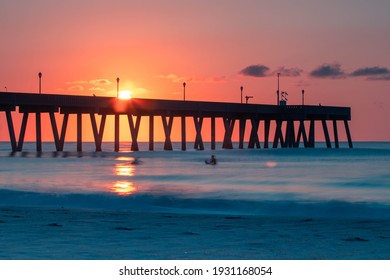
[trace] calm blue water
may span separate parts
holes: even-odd
[[[140,145],[141,152],[113,152],[93,153],[93,143],[84,144],[82,154],[68,152],[56,154],[45,152],[39,157],[34,151],[35,143],[25,143],[27,152],[9,155],[9,143],[0,143],[0,206],[30,206],[60,208],[149,211],[179,213],[212,213],[270,216],[330,217],[337,218],[356,217],[390,219],[390,143],[355,143],[355,149],[328,149],[324,148],[308,149],[299,149],[209,150],[201,151],[189,150],[182,153],[179,142],[175,151],[163,151],[160,143],[156,145],[154,152],[147,151],[147,142]],[[214,153],[218,161],[217,166],[204,165],[204,160],[209,158]],[[45,143],[43,149],[47,151],[54,150],[54,143]],[[75,144],[67,144],[66,150],[75,151]],[[109,142],[102,150],[111,151],[113,144]],[[129,150],[129,144],[121,146],[122,150]],[[136,158],[138,163],[134,164]]]

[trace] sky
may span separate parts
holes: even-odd
[[[240,102],[240,86],[244,87],[243,94],[253,96],[250,103],[276,104],[277,73],[280,73],[280,90],[288,92],[288,105],[301,104],[301,91],[305,89],[305,104],[312,105],[348,106],[352,108],[351,134],[355,141],[390,141],[389,117],[385,113],[390,105],[390,0],[330,0],[326,1],[286,0],[263,1],[259,0],[216,0],[208,1],[174,0],[167,1],[101,0],[88,1],[26,0],[1,0],[0,19],[1,40],[0,49],[0,91],[19,92],[38,92],[38,72],[42,72],[42,93],[108,96],[116,96],[116,78],[120,77],[120,90],[132,90],[133,97],[182,100],[183,96],[183,82],[186,82],[186,100],[198,100],[228,102]],[[8,133],[4,125],[4,113],[0,113],[0,141],[8,140]],[[20,126],[20,116],[14,113],[15,127]],[[34,139],[34,130],[27,130],[27,139]],[[44,131],[43,139],[52,140],[52,134]],[[86,132],[86,138],[92,140],[90,132]]]

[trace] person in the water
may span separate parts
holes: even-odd
[[[205,163],[207,164],[216,165],[217,163],[217,162],[216,158],[213,154],[210,159],[211,160],[206,160]]]

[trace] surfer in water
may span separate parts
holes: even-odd
[[[211,160],[205,160],[205,163],[208,164],[212,165],[216,165],[217,163],[217,162],[216,158],[213,154],[210,159]]]

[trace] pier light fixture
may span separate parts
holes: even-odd
[[[248,104],[248,100],[251,98],[253,98],[253,96],[245,96],[246,102],[246,104]]]
[[[183,99],[185,102],[186,98],[186,82],[183,82]]]
[[[241,95],[241,105],[243,102],[243,86],[240,87]]]
[[[41,82],[42,78],[41,80],[42,76],[42,72],[40,72],[38,73],[39,81],[39,94],[41,94]]]
[[[120,80],[118,76],[116,80],[117,84],[117,98],[119,98],[119,82]]]
[[[304,90],[302,90],[302,106],[304,106]]]
[[[7,86],[4,87],[6,92],[8,92]]]

